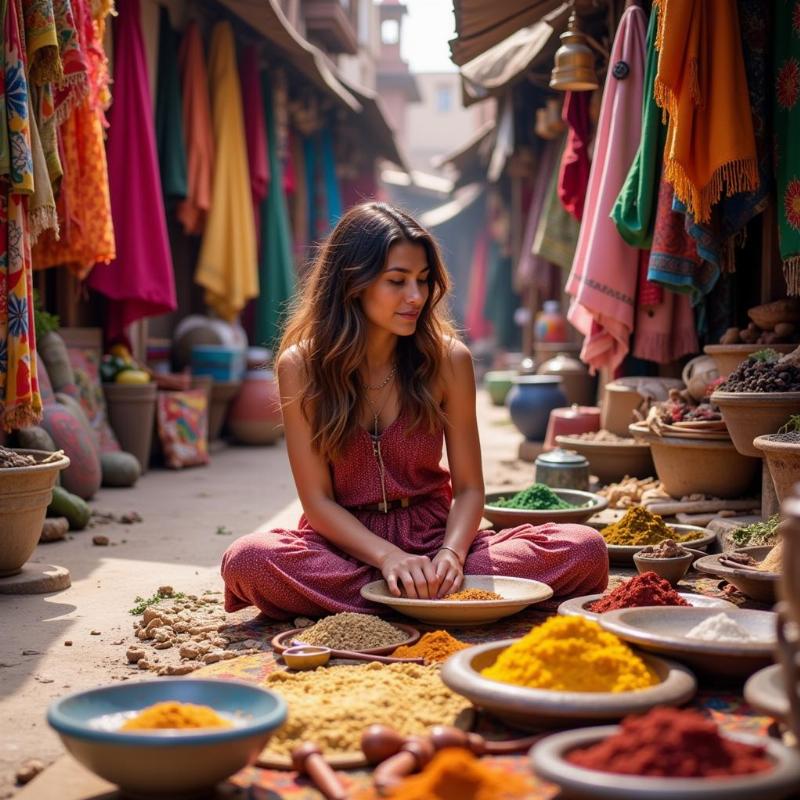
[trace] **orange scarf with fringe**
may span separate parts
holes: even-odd
[[[703,0],[699,2],[683,0],[652,0],[659,13],[656,48],[659,52],[658,67],[654,88],[655,101],[669,116],[667,138],[664,153],[664,174],[677,195],[698,222],[710,221],[712,207],[721,197],[756,189],[759,181],[756,148],[741,42],[737,6],[734,0]]]

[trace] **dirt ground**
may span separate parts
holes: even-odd
[[[213,454],[209,467],[173,472],[159,469],[148,471],[133,489],[101,490],[92,503],[93,508],[119,516],[136,510],[144,521],[131,524],[107,523],[71,535],[66,541],[39,546],[30,561],[65,566],[71,571],[72,587],[50,595],[0,596],[0,719],[5,720],[5,734],[0,739],[0,799],[14,795],[16,770],[29,759],[37,759],[47,765],[64,751],[44,719],[50,701],[68,693],[118,680],[139,679],[144,674],[127,662],[126,651],[135,640],[133,626],[138,618],[129,613],[137,597],[149,597],[163,585],[206,599],[210,616],[221,615],[219,566],[221,555],[233,539],[263,524],[293,526],[300,514],[283,442],[273,447],[257,448],[229,447]],[[516,459],[520,437],[504,409],[491,407],[484,393],[479,394],[479,418],[487,491],[523,487],[532,480],[533,466]],[[91,539],[98,534],[108,536],[109,546],[94,546]]]

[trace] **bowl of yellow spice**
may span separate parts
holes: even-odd
[[[250,684],[224,680],[180,678],[113,685],[76,693],[57,700],[48,709],[47,721],[58,733],[65,747],[79,762],[102,778],[119,786],[127,796],[159,796],[172,798],[206,791],[244,767],[255,762],[272,733],[284,723],[287,713],[286,703],[278,694]]]
[[[661,516],[654,514],[641,506],[632,506],[621,519],[600,529],[607,546],[610,561],[617,563],[633,563],[633,556],[649,546],[658,545],[667,540],[695,549],[705,550],[716,538],[715,534],[702,527],[687,525],[666,523]]]
[[[642,713],[658,705],[682,705],[694,695],[697,685],[692,672],[677,663],[635,651],[616,636],[602,629],[598,623],[578,616],[551,617],[520,639],[495,642],[475,646],[451,655],[442,667],[441,678],[450,689],[507,723],[526,730],[619,719],[631,713]]]

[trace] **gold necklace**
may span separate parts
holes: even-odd
[[[386,496],[385,479],[385,470],[381,448],[381,441],[378,432],[378,425],[379,417],[386,405],[390,396],[389,392],[378,410],[366,394],[364,396],[373,414],[374,421],[373,428],[373,433],[371,437],[373,452],[376,458],[379,468],[382,496],[383,501],[380,505],[381,509],[384,513],[388,513],[388,504]],[[381,388],[389,383],[394,376],[394,367]]]
[[[365,389],[375,391],[379,391],[385,387],[394,376],[397,368],[395,364],[390,370],[386,377],[380,384],[376,385],[371,385],[366,383],[362,381],[362,385]]]

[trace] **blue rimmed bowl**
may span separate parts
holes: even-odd
[[[225,680],[180,678],[114,685],[71,694],[54,702],[48,710],[47,721],[58,733],[66,749],[83,765],[101,777],[119,786],[126,795],[134,797],[189,797],[207,790],[244,767],[255,762],[271,735],[286,719],[287,705],[279,695],[251,684]],[[118,729],[131,716],[149,706],[166,700],[209,706],[232,723],[231,728],[179,729],[122,732]]]

